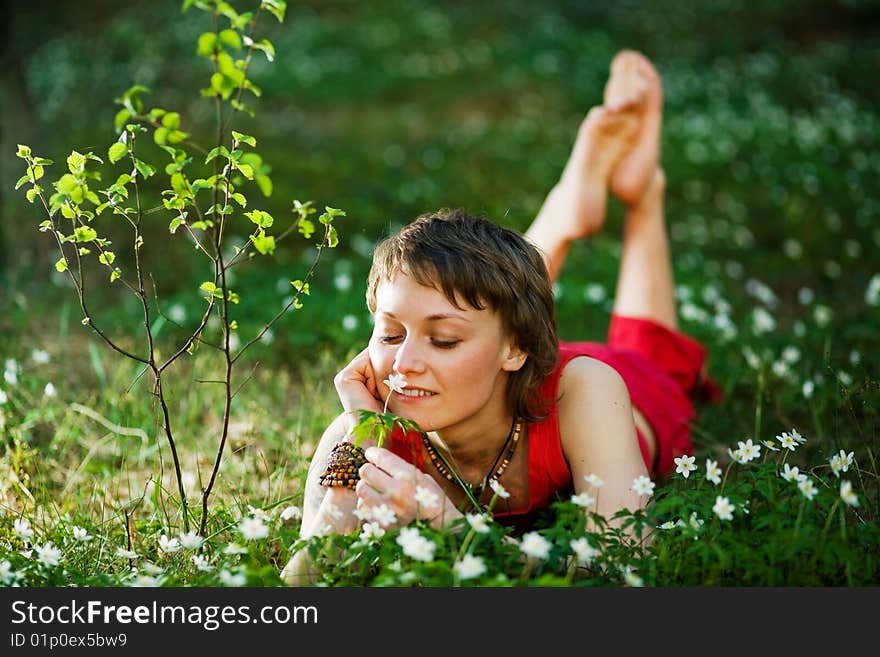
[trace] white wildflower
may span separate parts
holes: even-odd
[[[11,562],[7,560],[3,560],[0,564],[0,585],[6,586],[13,585],[21,577],[20,573],[13,570]]]
[[[297,506],[286,506],[280,514],[280,518],[282,521],[286,521],[292,518],[295,519],[302,519],[302,510]]]
[[[200,571],[205,572],[209,572],[213,570],[213,567],[207,560],[203,555],[191,555],[191,559],[196,568]]]
[[[605,482],[595,474],[591,473],[591,474],[584,476],[584,479],[587,483],[596,488],[603,487]]]
[[[590,564],[600,551],[591,545],[586,537],[580,537],[580,538],[573,540],[570,545],[572,551],[577,557],[579,565],[586,566]]]
[[[688,478],[691,471],[693,471],[697,469],[694,456],[682,455],[681,457],[677,457],[673,459],[676,466],[676,473],[681,474],[684,478]]]
[[[56,566],[60,563],[62,556],[61,550],[55,547],[51,541],[41,546],[37,546],[35,549],[36,553],[36,559],[44,566],[48,568]]]
[[[414,496],[415,500],[422,508],[429,509],[433,509],[438,507],[441,499],[437,493],[421,486],[416,486],[415,494]]]
[[[467,514],[465,517],[472,529],[478,533],[486,533],[490,531],[489,523],[490,519],[486,514]]]
[[[485,564],[481,558],[468,553],[460,560],[453,565],[453,569],[457,577],[462,580],[478,577],[486,572],[486,568]]]
[[[792,482],[799,482],[807,478],[807,474],[800,473],[798,466],[791,467],[786,462],[783,466],[783,470],[780,474],[781,477],[787,481]]]
[[[501,498],[505,499],[510,497],[510,493],[498,482],[497,478],[494,478],[489,481],[490,486],[496,495]]]
[[[44,350],[34,348],[31,353],[31,358],[34,363],[39,365],[46,364],[50,361],[50,356],[48,352]]]
[[[197,550],[201,548],[205,540],[195,531],[190,531],[185,533],[181,533],[179,536],[179,543],[183,548],[191,550]]]
[[[135,551],[129,550],[121,547],[117,549],[116,556],[126,559],[134,559],[138,558],[138,554]]]
[[[362,525],[360,536],[361,540],[369,542],[381,538],[387,531],[378,523],[367,522]]]
[[[240,572],[233,573],[226,569],[223,569],[219,574],[219,579],[222,584],[227,587],[242,587],[246,585],[247,579],[244,573]]]
[[[26,518],[14,519],[13,528],[14,533],[24,542],[27,543],[33,538],[34,534],[29,522]]]
[[[797,446],[797,442],[792,435],[787,432],[784,432],[776,437],[779,439],[781,447],[787,449],[791,451],[795,450]]]
[[[396,512],[387,505],[385,503],[373,508],[373,519],[384,527],[389,527],[397,522]]]
[[[176,538],[170,538],[166,535],[162,534],[159,539],[159,548],[163,553],[168,554],[175,553],[181,549],[180,541]]]
[[[546,559],[549,555],[552,545],[549,541],[538,532],[532,531],[523,535],[520,545],[521,551],[528,556],[539,559]]]
[[[383,383],[390,389],[395,392],[402,393],[404,389],[408,384],[404,375],[393,371]]]
[[[876,306],[880,305],[880,272],[871,278],[865,293],[865,303],[870,306]]]
[[[252,516],[243,519],[237,527],[245,540],[258,540],[265,539],[269,533],[269,528],[264,522],[262,518]]]
[[[803,396],[807,399],[811,398],[815,389],[815,383],[811,380],[806,380],[802,386],[802,392]]]
[[[420,561],[431,561],[436,548],[436,544],[422,536],[416,528],[408,527],[404,527],[401,531],[396,540],[401,547],[405,555]]]
[[[840,497],[848,506],[856,507],[860,504],[857,495],[852,489],[852,485],[850,481],[842,480],[840,487]]]
[[[799,481],[798,486],[799,489],[802,493],[808,500],[812,500],[814,498],[818,491],[815,486],[811,479],[806,478],[806,479]]]
[[[78,541],[83,542],[87,542],[91,540],[93,536],[89,534],[87,530],[78,526],[73,526],[72,529],[73,538]]]
[[[633,491],[640,495],[645,495],[649,496],[652,495],[656,484],[648,477],[644,475],[640,475],[634,479],[632,486]]]
[[[584,508],[588,508],[594,504],[596,500],[596,498],[585,491],[578,494],[572,495],[571,500],[574,504],[580,507]]]
[[[713,511],[720,520],[731,520],[733,516],[732,514],[736,505],[732,505],[727,497],[717,496],[715,503],[713,506]]]
[[[779,452],[780,448],[776,446],[776,442],[773,440],[762,440],[761,443],[769,450],[775,452]]]
[[[741,441],[738,441],[738,450],[744,463],[746,463],[754,459],[760,458],[760,446],[753,444],[752,439],[748,438],[745,442]]]
[[[706,479],[716,485],[720,484],[722,472],[718,465],[717,461],[710,459],[706,459],[705,468],[706,466]]]
[[[642,587],[644,583],[642,578],[628,567],[627,568],[624,574],[624,580],[627,585],[631,587]]]

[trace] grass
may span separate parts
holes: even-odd
[[[257,110],[275,123],[252,126],[274,168],[273,212],[280,217],[292,198],[310,197],[347,211],[339,250],[322,263],[305,307],[287,317],[240,369],[230,435],[203,545],[181,548],[181,513],[160,419],[145,378],[82,328],[72,292],[48,272],[55,260],[37,230],[33,206],[7,203],[3,218],[15,219],[16,261],[3,272],[0,355],[0,582],[29,585],[274,585],[298,537],[297,510],[311,450],[338,407],[331,378],[370,335],[362,293],[371,242],[390,228],[426,209],[458,204],[524,230],[558,173],[580,116],[599,96],[607,65],[617,48],[641,42],[658,63],[666,90],[663,159],[669,183],[667,207],[682,328],[709,347],[711,371],[726,393],[722,405],[702,405],[693,428],[698,470],[658,481],[649,510],[624,519],[654,538],[633,548],[618,532],[600,536],[584,531],[572,502],[564,501],[545,517],[540,532],[552,547],[529,559],[494,526],[484,535],[465,523],[458,532],[419,531],[434,544],[432,561],[420,561],[426,545],[393,530],[380,537],[340,537],[306,546],[317,555],[346,555],[340,565],[325,564],[324,585],[805,586],[869,586],[878,584],[878,480],[880,275],[878,94],[866,62],[876,38],[858,28],[859,2],[821,29],[785,3],[749,18],[728,7],[723,38],[710,38],[721,9],[620,8],[583,17],[566,4],[511,3],[497,14],[474,13],[465,7],[389,6],[385,14],[343,4],[292,9],[291,28],[274,39],[283,66],[260,72],[266,106]],[[612,202],[606,231],[573,249],[556,292],[562,338],[604,339],[620,245],[620,208]],[[191,505],[213,464],[221,417],[213,367],[198,352],[181,366],[169,390]],[[299,251],[291,247],[269,265],[257,263],[238,272],[240,337],[253,336],[266,309],[280,306],[303,267]],[[184,257],[170,262],[163,250],[153,260],[165,310],[192,319],[199,312],[201,272]],[[154,82],[170,83],[163,102],[180,98],[198,72],[170,63],[200,29],[182,19],[177,30],[163,33],[142,57],[155,57]],[[60,150],[112,139],[104,120],[73,121],[77,104],[45,104],[39,114],[51,125],[73,126]],[[136,345],[137,309],[122,297],[106,296],[96,305],[115,334]],[[53,50],[82,37],[74,34],[32,53],[32,84],[48,89],[62,80]],[[808,475],[817,491],[812,500],[779,474],[785,463]],[[136,14],[121,12],[97,39],[116,39],[137,24]],[[772,451],[762,444],[795,429],[807,440],[794,450]],[[762,448],[758,460],[736,464],[728,450],[749,439]],[[468,578],[454,566],[470,553],[486,570]],[[411,32],[388,31],[401,11],[416,18]],[[706,480],[705,459],[719,462],[723,485]],[[842,480],[850,481],[859,506],[850,506],[839,494]],[[720,495],[735,507],[727,521],[713,510]],[[831,459],[842,450],[853,462],[835,473]],[[103,70],[97,61],[73,73],[87,77]],[[575,547],[591,562],[572,569]],[[685,26],[703,25],[705,39],[692,36]],[[459,51],[446,48],[451,33],[465,46]],[[181,78],[162,77],[167,64]]]

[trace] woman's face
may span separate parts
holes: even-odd
[[[441,291],[419,284],[408,276],[399,274],[389,281],[382,282],[377,289],[374,331],[369,346],[370,360],[377,379],[381,382],[393,371],[404,375],[408,384],[402,393],[393,393],[388,405],[390,411],[415,421],[425,431],[448,429],[469,421],[492,423],[508,416],[505,393],[509,373],[520,368],[526,359],[505,333],[500,316],[490,309],[477,310],[463,303],[463,309],[456,308]],[[379,388],[384,400],[389,391],[382,383]]]

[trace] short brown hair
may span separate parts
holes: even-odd
[[[518,348],[528,355],[520,370],[512,372],[508,383],[507,398],[512,412],[529,423],[546,417],[547,405],[539,397],[539,389],[558,361],[558,342],[553,294],[545,263],[539,251],[519,233],[458,209],[442,209],[421,216],[378,244],[373,256],[366,293],[367,304],[371,312],[376,311],[376,295],[379,284],[400,273],[410,276],[418,283],[441,290],[454,306],[461,308],[460,299],[476,309],[489,307],[499,313],[504,327],[513,337]]]

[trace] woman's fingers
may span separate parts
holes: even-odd
[[[365,349],[355,356],[345,368],[338,373],[334,379],[334,384],[343,407],[347,411],[353,411],[362,409],[380,412],[383,406],[377,395],[377,389],[376,378],[369,359],[368,349]]]

